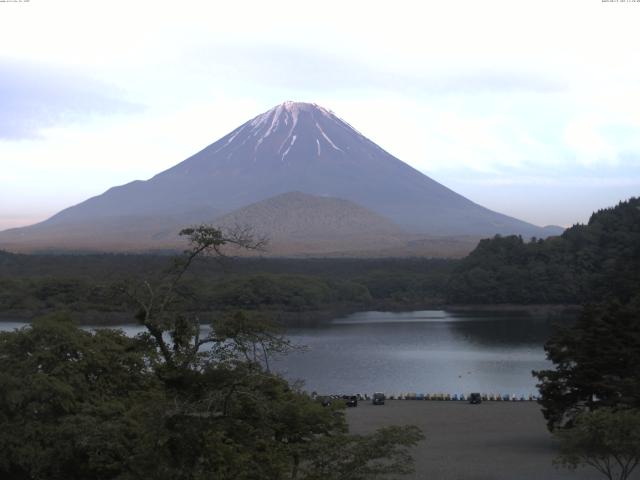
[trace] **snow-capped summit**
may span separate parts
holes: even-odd
[[[313,103],[287,101],[259,115],[236,129],[226,136],[216,152],[226,153],[231,157],[237,157],[236,152],[241,155],[247,155],[247,144],[253,147],[254,159],[266,154],[271,159],[278,159],[282,162],[287,162],[290,155],[294,156],[302,150],[306,156],[310,146],[315,152],[315,157],[321,157],[323,150],[344,153],[352,136],[366,140],[362,135],[328,109]],[[303,145],[306,141],[309,145]]]
[[[284,102],[248,121],[193,156],[146,181],[137,181],[110,189],[103,194],[64,210],[41,224],[10,232],[12,238],[22,238],[54,228],[64,232],[83,231],[89,237],[100,228],[123,235],[128,232],[144,230],[149,237],[194,223],[210,222],[221,215],[287,192],[301,192],[305,194],[347,200],[385,217],[406,231],[426,235],[471,235],[518,234],[541,237],[557,233],[559,229],[547,230],[489,210],[472,202],[435,181],[386,152],[328,109],[312,103]],[[10,233],[6,232],[0,236],[0,244]]]
[[[255,118],[258,119],[268,116],[273,113],[277,116],[288,114],[296,118],[300,111],[311,112],[315,111],[327,116],[335,116],[333,112],[315,103],[290,101],[286,101],[281,104],[276,106]]]

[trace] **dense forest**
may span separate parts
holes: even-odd
[[[458,265],[447,283],[446,296],[449,302],[468,303],[566,303],[581,304],[596,301],[612,295],[625,302],[639,291],[640,282],[640,199],[633,198],[612,208],[601,210],[593,214],[586,225],[576,225],[566,230],[561,236],[527,242],[517,236],[501,237],[481,241],[475,250]]]
[[[190,307],[205,311],[235,308],[268,310],[314,319],[314,312],[337,312],[371,308],[410,308],[444,303],[446,282],[455,265],[455,261],[438,259],[266,259],[238,258],[221,262],[213,258],[202,258],[186,276],[181,292],[188,298]],[[64,310],[90,322],[113,319],[120,321],[132,320],[118,314],[129,311],[126,295],[127,286],[133,281],[156,278],[169,268],[174,260],[168,256],[136,255],[18,255],[1,252],[0,257],[0,316],[11,318]]]
[[[518,236],[496,237],[482,241],[469,256],[461,260],[412,258],[366,259],[314,259],[240,258],[225,262],[218,258],[205,258],[192,268],[185,280],[182,292],[191,307],[205,312],[233,308],[276,311],[285,319],[310,317],[313,312],[331,313],[372,308],[407,309],[469,304],[582,304],[611,293],[625,301],[638,290],[640,265],[640,199],[631,199],[616,206],[593,213],[587,225],[574,225],[557,238],[526,240]],[[88,321],[129,321],[126,293],[128,283],[158,276],[172,265],[172,257],[155,255],[17,255],[0,251],[0,315],[5,318],[27,317],[63,309]]]

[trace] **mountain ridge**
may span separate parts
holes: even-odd
[[[352,202],[388,219],[407,231],[428,236],[492,236],[496,234],[517,234],[541,237],[561,233],[561,228],[542,228],[484,208],[442,185],[388,153],[329,110],[314,104],[295,102],[285,102],[251,119],[192,156],[145,181],[139,180],[111,188],[102,194],[63,210],[45,221],[30,227],[0,232],[0,244],[39,235],[46,236],[47,231],[58,230],[61,239],[65,230],[70,237],[84,236],[89,243],[92,231],[103,232],[105,224],[118,231],[119,223],[130,224],[143,217],[151,230],[161,231],[172,223],[167,218],[184,220],[184,225],[207,222],[230,212],[284,193],[296,191],[319,197],[332,197]]]

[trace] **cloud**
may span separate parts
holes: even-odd
[[[533,72],[498,69],[484,69],[482,70],[469,70],[446,74],[437,74],[432,77],[425,77],[422,85],[425,90],[434,93],[496,93],[505,94],[517,92],[554,93],[566,90],[567,86],[559,79],[549,78]]]
[[[3,104],[0,114],[0,139],[14,140],[38,137],[41,129],[55,125],[74,123],[95,115],[106,115],[116,113],[127,113],[140,110],[141,106],[119,98],[119,93],[115,88],[74,71],[40,64],[3,60],[0,63],[0,94]]]
[[[602,120],[594,116],[586,116],[575,119],[569,122],[564,131],[564,140],[571,152],[575,155],[577,162],[587,167],[607,162],[608,163],[617,161],[617,147],[611,142],[610,142],[602,132]]]
[[[474,185],[490,187],[499,186],[542,186],[565,187],[570,186],[575,187],[598,188],[625,187],[640,187],[640,178],[634,177],[590,177],[586,176],[564,177],[560,178],[556,177],[538,176],[510,176],[508,177],[466,178],[460,178],[456,180],[459,182]]]
[[[551,93],[565,90],[566,85],[558,79],[548,77],[532,71],[498,68],[452,68],[443,66],[427,65],[412,69],[405,68],[396,70],[377,63],[373,64],[353,56],[343,56],[339,53],[329,54],[312,47],[303,48],[279,45],[262,45],[207,46],[197,49],[191,56],[191,60],[197,68],[205,72],[234,77],[242,80],[259,78],[262,85],[279,88],[321,92],[340,90],[376,89],[408,92],[427,95],[489,93],[501,94],[519,92]]]
[[[567,227],[578,222],[586,222],[594,211],[617,204],[621,200],[638,195],[640,184],[640,176],[631,174],[627,176],[616,175],[599,177],[580,174],[573,176],[552,177],[542,174],[529,176],[509,177],[488,176],[484,178],[472,178],[463,175],[448,177],[437,177],[442,182],[459,193],[491,209],[526,220],[539,225],[557,224]]]

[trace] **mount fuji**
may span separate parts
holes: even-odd
[[[320,218],[344,213],[341,225],[352,224],[362,228],[348,231],[352,241],[360,233],[370,239],[377,232],[394,238],[394,246],[402,237],[414,242],[416,238],[467,236],[477,237],[504,234],[544,237],[561,233],[561,227],[540,227],[487,209],[463,197],[391,155],[327,109],[312,103],[286,102],[257,116],[189,158],[145,181],[136,181],[109,189],[104,193],[62,211],[43,222],[30,226],[0,232],[0,247],[15,250],[43,249],[138,250],[162,248],[177,244],[177,232],[183,227],[197,223],[216,223],[217,218],[243,220],[242,212],[252,205],[253,221],[261,209],[253,204],[268,201],[269,220],[260,221],[265,234],[296,231],[299,238],[313,236],[317,230],[313,225],[316,210]],[[299,228],[290,224],[292,216],[287,199],[300,206],[301,195],[306,195],[304,222]],[[335,246],[338,251],[341,231],[335,231]],[[356,215],[359,220],[351,222],[347,215]],[[339,199],[329,204],[322,199]],[[295,195],[281,195],[298,191]]]

